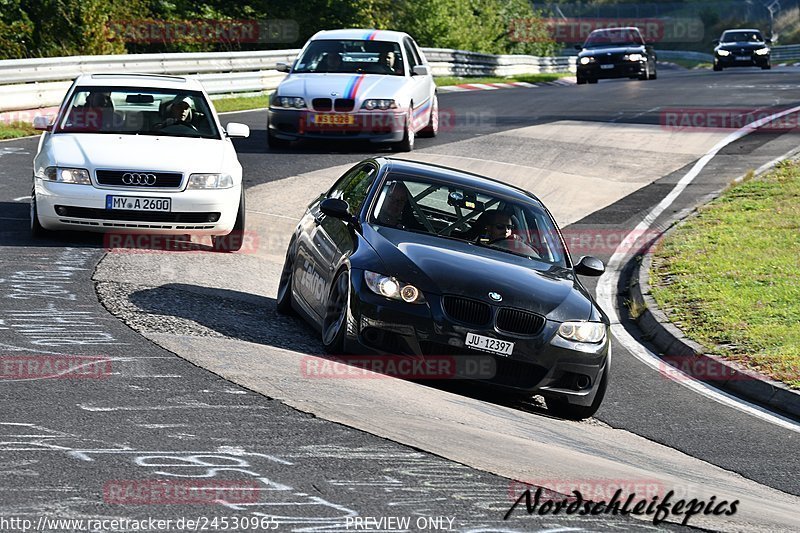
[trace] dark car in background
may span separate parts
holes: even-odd
[[[637,27],[622,27],[620,28],[598,29],[590,33],[583,45],[575,45],[579,52],[577,59],[577,84],[596,83],[600,79],[627,78],[645,80],[657,78],[656,55],[654,49],[644,41]]]
[[[765,70],[771,69],[771,60],[770,39],[765,39],[758,29],[730,29],[723,32],[720,38],[713,41],[715,45],[713,71],[721,71],[725,68],[736,67],[759,67]]]
[[[277,306],[279,313],[297,312],[320,331],[327,351],[335,355],[362,354],[373,357],[448,357],[455,360],[478,357],[492,364],[493,373],[478,380],[515,394],[542,394],[553,414],[574,419],[588,418],[597,410],[605,394],[610,368],[609,320],[576,275],[600,276],[605,269],[601,260],[585,256],[574,265],[551,213],[532,193],[477,175],[436,165],[378,157],[357,164],[310,204],[291,237],[278,289]]]

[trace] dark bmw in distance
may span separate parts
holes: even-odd
[[[645,80],[657,78],[656,55],[652,47],[646,44],[637,27],[623,27],[621,28],[600,29],[592,31],[583,44],[575,46],[579,51],[577,59],[577,71],[576,75],[578,84],[595,83],[600,79],[627,78]]]
[[[713,70],[718,71],[731,67],[760,67],[766,70],[771,68],[771,51],[768,45],[772,43],[770,39],[764,39],[760,31],[756,29],[732,29],[724,31],[719,39],[713,41],[716,46],[714,50],[714,57]]]
[[[610,355],[609,321],[576,275],[600,276],[604,270],[602,261],[588,256],[573,264],[559,229],[547,208],[531,193],[478,175],[439,166],[389,158],[375,158],[358,163],[309,205],[291,238],[278,289],[277,308],[282,313],[297,312],[321,331],[323,343],[329,353],[422,358],[480,356],[493,362],[493,375],[479,380],[513,393],[544,395],[550,410],[561,417],[580,419],[591,416],[601,404],[608,383]]]

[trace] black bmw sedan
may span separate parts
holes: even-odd
[[[759,67],[766,70],[771,68],[771,51],[768,45],[772,43],[770,39],[764,39],[760,31],[756,29],[734,29],[724,31],[719,40],[715,40],[713,71],[721,71],[725,68],[742,66]]]
[[[278,289],[277,306],[279,313],[298,313],[321,331],[324,347],[333,355],[362,354],[372,357],[406,357],[418,360],[435,357],[490,359],[493,375],[482,375],[479,380],[515,393],[545,395],[549,410],[562,417],[580,419],[591,416],[599,407],[608,384],[610,363],[609,321],[576,275],[599,276],[605,271],[602,261],[588,256],[573,264],[559,229],[546,207],[531,193],[478,175],[439,166],[389,158],[375,158],[357,164],[310,204],[291,237]],[[474,375],[447,376],[474,379]]]
[[[576,75],[578,84],[595,83],[600,79],[627,78],[645,80],[657,78],[656,55],[652,47],[646,44],[637,27],[624,27],[622,28],[599,29],[591,32],[582,46],[576,45],[579,52],[577,59],[577,70]]]

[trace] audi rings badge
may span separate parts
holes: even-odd
[[[126,185],[141,185],[150,186],[155,185],[157,178],[155,174],[149,173],[131,173],[130,172],[122,174],[122,183]]]

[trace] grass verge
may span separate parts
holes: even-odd
[[[225,112],[247,110],[263,108],[268,108],[270,95],[257,95],[259,96],[220,98],[212,101],[214,106],[218,113]]]
[[[4,122],[0,122],[0,140],[5,139],[10,139],[34,135],[40,133],[32,127],[32,124],[24,122],[12,122],[8,123]]]
[[[511,77],[460,77],[444,76],[435,78],[436,85],[440,87],[443,86],[456,85],[468,83],[503,83],[514,82],[541,83],[548,82],[573,75],[569,73],[544,73],[538,74],[519,75]]]
[[[800,390],[800,239],[800,162],[783,162],[772,172],[732,187],[690,219],[682,223],[656,250],[651,271],[652,293],[659,305],[686,334],[714,353],[759,371]]]

